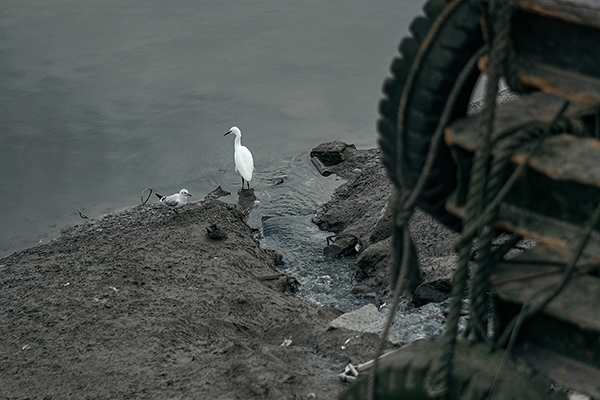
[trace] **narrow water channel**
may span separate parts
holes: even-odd
[[[280,268],[281,272],[295,277],[300,284],[295,296],[315,306],[334,306],[345,312],[350,312],[370,303],[375,304],[384,315],[388,314],[392,298],[359,297],[352,293],[356,269],[353,258],[329,259],[323,256],[323,250],[326,245],[326,238],[333,234],[320,230],[312,221],[317,209],[330,200],[333,193],[344,181],[334,175],[327,177],[320,176],[310,161],[308,154],[302,154],[272,167],[271,171],[263,171],[262,176],[273,176],[269,179],[274,184],[256,190],[257,206],[250,212],[249,225],[259,230],[259,239],[262,246],[276,251],[282,255],[285,263]],[[422,338],[436,337],[443,332],[444,314],[447,308],[447,303],[431,303],[416,309],[406,300],[402,300],[394,321],[393,327],[401,341],[408,342]]]

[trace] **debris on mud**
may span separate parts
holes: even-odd
[[[294,278],[281,276],[274,265],[282,262],[277,253],[260,247],[241,207],[219,201],[222,191],[217,190],[202,200],[182,207],[178,215],[156,203],[139,206],[92,220],[65,230],[53,242],[10,255],[0,260],[0,301],[2,305],[0,331],[0,369],[2,373],[1,398],[210,398],[214,399],[239,398],[305,399],[310,393],[318,399],[333,399],[347,387],[337,376],[348,363],[362,363],[372,358],[379,339],[377,334],[356,332],[344,328],[330,329],[329,323],[344,313],[332,307],[315,308],[281,291],[294,285]],[[227,232],[218,239],[206,237],[208,232]],[[286,340],[292,340],[289,346],[280,346]]]

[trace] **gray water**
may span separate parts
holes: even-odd
[[[383,83],[401,38],[407,35],[409,23],[421,12],[422,0],[334,1],[301,0],[280,2],[121,0],[2,0],[0,10],[0,256],[53,239],[61,229],[80,223],[79,208],[91,218],[139,204],[141,191],[149,186],[166,195],[187,188],[198,200],[219,185],[233,194],[223,200],[236,203],[240,179],[233,166],[233,139],[222,135],[234,124],[243,130],[243,143],[253,151],[257,171],[252,182],[258,206],[250,214],[250,224],[260,230],[261,244],[285,255],[282,271],[297,277],[301,284],[297,296],[315,305],[334,305],[348,312],[371,301],[381,305],[384,313],[389,299],[358,299],[351,295],[354,272],[352,260],[325,260],[321,253],[328,235],[310,222],[316,211],[342,182],[336,177],[321,178],[311,164],[307,152],[322,142],[340,140],[368,149],[376,146],[377,107]],[[395,326],[405,340],[439,333],[442,305],[417,313],[404,303]]]
[[[118,0],[2,0],[0,10],[0,256],[53,239],[61,229],[81,222],[78,208],[91,218],[138,204],[141,191],[147,187],[169,194],[185,187],[198,199],[219,185],[234,194],[240,182],[233,168],[233,138],[222,136],[233,124],[242,128],[244,142],[254,153],[257,172],[252,182],[257,191],[270,186],[272,166],[288,164],[294,155],[305,153],[322,142],[340,140],[365,148],[375,147],[377,110],[382,84],[401,37],[407,35],[409,22],[421,12],[422,0],[347,1],[343,2],[305,0],[277,2]],[[233,195],[225,201],[236,201]]]

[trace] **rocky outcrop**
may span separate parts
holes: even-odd
[[[314,158],[327,157],[320,161],[314,161],[315,165],[326,165],[327,174],[334,173],[348,181],[338,188],[329,202],[317,214],[313,221],[323,230],[330,231],[335,234],[330,240],[323,253],[331,257],[356,257],[357,275],[358,281],[353,291],[358,295],[376,292],[379,297],[390,293],[390,270],[392,263],[391,239],[392,231],[392,212],[388,202],[393,191],[393,187],[381,162],[381,154],[379,149],[357,150],[352,146],[337,142],[320,144],[310,153]],[[410,232],[416,247],[424,278],[417,294],[416,304],[421,305],[431,301],[442,301],[447,298],[446,285],[440,282],[449,282],[452,273],[453,257],[452,245],[457,235],[420,210],[416,210],[410,221]]]

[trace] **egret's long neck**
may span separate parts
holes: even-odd
[[[241,145],[241,135],[236,135],[234,142],[234,147],[240,147]]]

